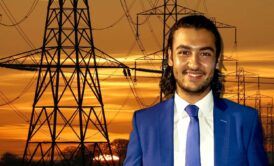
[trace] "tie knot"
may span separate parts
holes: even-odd
[[[199,108],[195,105],[189,105],[185,107],[185,111],[187,112],[190,117],[197,117],[198,115]]]

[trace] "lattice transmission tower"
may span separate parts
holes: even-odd
[[[49,0],[48,4],[45,29],[40,58],[39,71],[30,121],[28,135],[23,158],[24,160],[24,165],[56,165],[60,164],[67,165],[109,165],[113,164],[113,160],[107,161],[108,160],[103,153],[103,146],[108,153],[111,157],[112,155],[108,133],[98,73],[98,63],[106,63],[107,58],[101,58],[100,62],[97,61],[96,50],[94,46],[89,7],[88,0]],[[25,68],[31,69],[36,67],[30,64],[25,66]],[[22,64],[20,68],[24,68]]]

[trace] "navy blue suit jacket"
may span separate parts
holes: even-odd
[[[214,118],[214,160],[215,166],[264,166],[268,165],[267,158],[263,145],[263,140],[261,126],[259,120],[257,111],[251,108],[243,106],[225,99],[218,99],[214,98],[214,110],[213,114]],[[133,118],[133,131],[131,132],[130,139],[128,146],[126,158],[124,162],[124,166],[173,166],[174,158],[173,136],[174,116],[174,98],[173,98],[167,100],[152,107],[135,112]]]

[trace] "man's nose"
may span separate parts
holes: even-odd
[[[188,66],[189,68],[194,70],[197,69],[198,69],[199,65],[199,57],[197,52],[193,52],[191,56],[189,57],[188,62]]]

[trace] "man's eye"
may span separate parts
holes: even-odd
[[[181,50],[183,51],[179,51],[178,54],[186,55],[190,55],[191,53],[192,52],[185,50]]]
[[[213,55],[209,52],[201,52],[201,56],[210,56]]]

